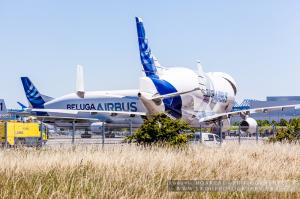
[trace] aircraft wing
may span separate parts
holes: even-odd
[[[162,99],[170,98],[185,94],[190,93],[201,89],[199,88],[194,88],[194,89],[186,91],[180,92],[176,92],[163,95],[156,95],[152,96],[149,100],[153,100]]]
[[[207,122],[211,122],[219,120],[221,120],[229,118],[233,116],[242,116],[249,115],[255,113],[266,113],[274,111],[283,111],[289,109],[298,109],[300,108],[300,104],[297,104],[293,105],[287,105],[281,106],[265,107],[259,108],[247,109],[239,111],[229,112],[225,113],[215,114],[214,115],[200,118],[199,120],[200,124],[202,121],[203,123]]]
[[[34,117],[43,122],[48,123],[52,123],[61,121],[62,122],[71,122],[75,121],[77,123],[87,123],[100,121],[98,119],[90,118],[80,118],[68,117],[52,116],[34,116]]]
[[[70,114],[75,115],[81,113],[87,113],[91,115],[105,115],[109,116],[126,115],[132,117],[136,116],[136,115],[140,116],[144,116],[147,114],[143,112],[135,112],[117,111],[109,111],[91,110],[78,110],[60,109],[30,109],[30,111],[35,112],[46,112],[51,113],[66,114]]]

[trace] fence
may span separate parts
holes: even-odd
[[[75,131],[74,135],[72,131],[68,131],[62,133],[50,134],[46,146],[73,145],[71,144],[78,145],[92,144],[99,145],[111,145],[124,144],[127,136],[131,134],[129,131],[105,131],[105,133],[95,134],[89,132],[81,131]],[[277,128],[273,126],[266,127],[257,127],[256,132],[252,133],[248,133],[241,131],[239,127],[232,127],[228,130],[223,130],[221,135],[219,128],[206,128],[196,129],[196,133],[199,137],[195,136],[190,141],[197,141],[197,143],[201,143],[202,133],[208,133],[216,136],[216,142],[220,144],[228,142],[237,142],[241,144],[249,142],[263,142],[276,135]],[[202,140],[205,142],[210,140]]]

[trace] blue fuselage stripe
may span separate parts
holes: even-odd
[[[165,111],[172,115],[173,117],[177,118],[181,118],[182,116],[182,110],[181,112],[182,106],[182,100],[180,96],[176,96],[176,97],[162,99],[165,106]],[[150,76],[150,78],[154,84],[159,94],[162,95],[168,94],[172,93],[177,92],[176,88],[171,84],[168,82],[169,81],[158,79],[157,76]]]

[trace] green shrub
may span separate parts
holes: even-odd
[[[293,128],[280,128],[282,129],[277,129],[277,131],[275,137],[271,137],[270,140],[272,142],[281,142],[286,141],[290,142],[293,141],[294,138],[293,133],[294,132]]]
[[[280,119],[279,126],[287,126],[288,125],[288,121],[284,119]]]
[[[257,120],[258,127],[259,126],[271,126],[269,121],[267,120]]]
[[[279,124],[285,127],[280,128],[276,129],[276,133],[275,137],[270,138],[270,141],[273,142],[278,142],[289,141],[287,142],[299,141],[300,139],[300,118],[293,118],[295,119],[291,119],[289,122],[282,120],[281,120]]]
[[[189,135],[185,132],[194,132],[191,128],[185,121],[181,120],[174,120],[170,118],[163,114],[157,114],[152,116],[145,120],[143,125],[138,129],[136,133],[126,139],[129,141],[134,141],[139,144],[146,145],[157,144],[179,145],[185,145],[188,141]]]

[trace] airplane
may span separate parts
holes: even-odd
[[[225,127],[229,125],[231,116],[240,116],[242,119],[241,125],[242,131],[252,133],[256,130],[257,122],[249,115],[253,113],[275,111],[293,108],[299,108],[299,104],[293,105],[270,107],[233,111],[232,110],[237,92],[237,85],[234,79],[228,74],[221,72],[204,72],[201,62],[197,62],[197,70],[196,72],[188,68],[178,67],[167,67],[161,66],[151,50],[148,41],[142,19],[136,16],[136,24],[140,56],[142,66],[144,75],[139,79],[139,89],[133,90],[101,91],[85,91],[83,81],[83,67],[77,66],[77,87],[76,92],[54,99],[41,94],[27,77],[21,78],[26,96],[31,105],[28,109],[31,113],[35,113],[37,117],[45,121],[75,121],[79,123],[82,121],[102,125],[106,124],[113,125],[127,125],[129,120],[133,124],[139,126],[143,123],[143,119],[157,113],[163,113],[173,119],[182,119],[189,123],[192,127],[198,127],[204,125],[216,125],[221,127]]]
[[[0,120],[12,120],[19,119],[20,116],[25,116],[23,115],[30,116],[29,113],[23,114],[25,113],[24,111],[26,110],[16,109],[8,109],[6,106],[5,101],[4,99],[0,99]]]
[[[30,106],[24,110],[34,116],[39,120],[45,123],[51,123],[57,127],[66,128],[73,126],[72,122],[76,123],[76,128],[87,128],[85,127],[101,128],[105,122],[105,126],[112,127],[139,127],[143,122],[143,116],[145,116],[145,109],[138,98],[138,90],[133,89],[129,90],[99,91],[85,91],[84,86],[83,66],[79,65],[77,67],[76,92],[72,93],[56,98],[54,98],[41,94],[32,82],[28,77],[21,77],[21,81],[25,92],[25,94]],[[143,113],[138,111],[143,110]]]

